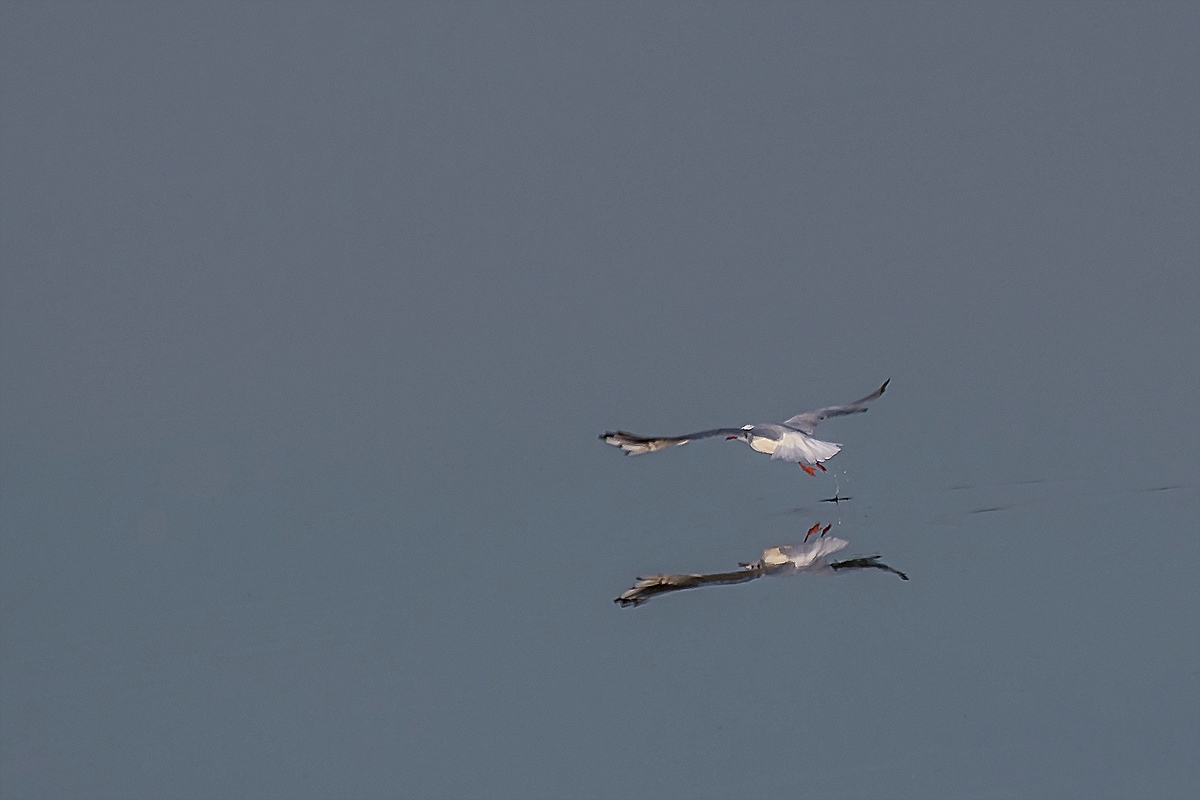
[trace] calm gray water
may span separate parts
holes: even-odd
[[[0,624],[0,795],[13,798],[655,797],[1190,798],[1200,792],[1200,365],[1200,6],[1191,3],[523,4],[7,4],[0,6]],[[864,415],[826,422],[817,433],[846,447],[817,478],[721,440],[630,459],[595,438],[609,428],[661,434],[771,420],[864,395],[890,376],[889,391]],[[910,575],[796,576],[674,594],[628,610],[610,602],[641,573],[722,571],[802,535],[816,521]]]

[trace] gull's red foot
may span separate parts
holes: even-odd
[[[826,468],[824,467],[822,463],[818,462],[817,461],[816,466],[816,467],[820,469],[823,472],[827,472]]]
[[[801,469],[811,476],[815,476],[815,470],[814,468],[801,463],[797,465],[799,465]]]
[[[807,542],[807,540],[812,534],[817,532],[821,528],[821,524],[818,522],[807,531],[804,542]]]
[[[827,524],[821,532],[819,538],[823,538],[827,534],[831,528],[831,524]]]

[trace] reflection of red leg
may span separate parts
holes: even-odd
[[[801,469],[811,476],[815,476],[815,472],[814,468],[806,465],[802,463],[798,464]]]
[[[827,472],[826,468],[820,462],[816,462],[816,467],[820,469],[823,472]]]
[[[806,534],[804,542],[807,542],[807,539],[814,533],[821,529],[821,524],[818,522],[811,527]]]

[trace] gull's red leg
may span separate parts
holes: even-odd
[[[811,476],[815,476],[815,469],[802,463],[798,463],[799,467]]]
[[[823,472],[827,472],[826,468],[824,467],[822,463],[818,462],[817,461],[816,466],[816,467],[820,469]]]
[[[818,522],[807,531],[804,541],[806,543],[808,538],[814,533],[821,529],[821,524]]]
[[[831,528],[831,524],[827,524],[822,531],[819,538],[823,538],[827,534]]]

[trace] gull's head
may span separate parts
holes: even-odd
[[[727,436],[725,440],[732,440],[736,439],[749,442],[751,433],[754,427],[752,424],[741,426],[742,434],[732,434]]]

